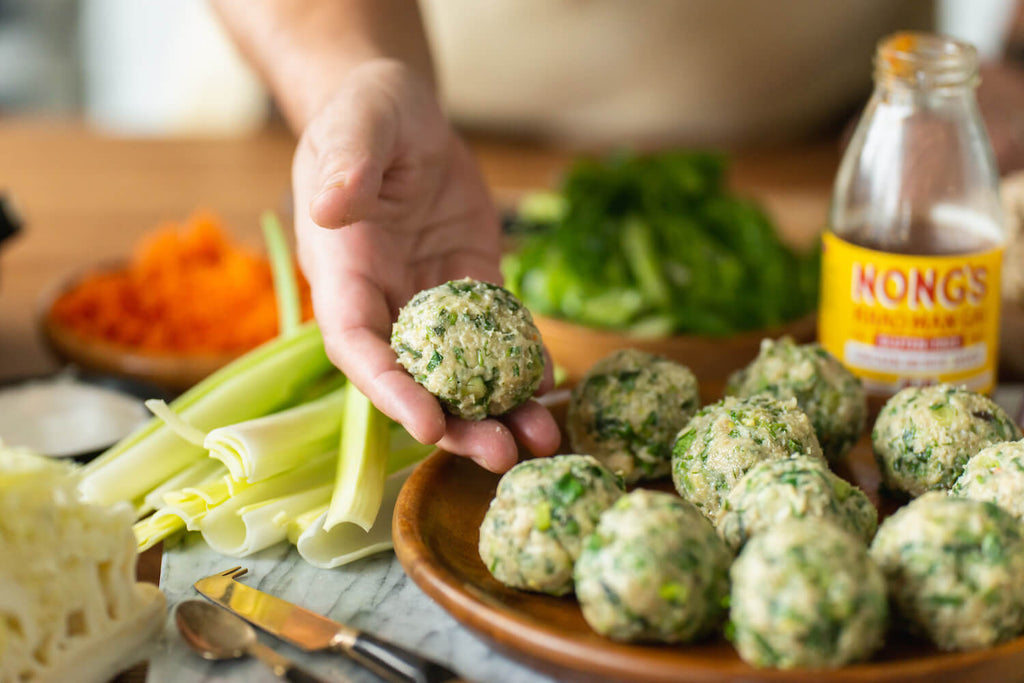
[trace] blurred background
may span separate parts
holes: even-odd
[[[243,135],[266,124],[273,112],[263,86],[231,45],[205,0],[0,0],[0,115],[34,115],[84,118],[99,128],[112,133],[150,136],[181,135],[194,136]]]
[[[204,0],[0,0],[0,116],[23,115],[82,118],[102,131],[131,136],[209,136],[244,135],[276,119],[273,108],[261,84],[230,44]],[[998,56],[1015,7],[1014,0],[944,0],[936,5],[937,29],[977,44],[984,57]],[[436,39],[446,20],[437,13],[443,1],[424,8],[428,26]],[[444,72],[445,54],[438,56]]]

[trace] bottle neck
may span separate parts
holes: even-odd
[[[944,109],[977,108],[974,84],[934,88],[909,87],[905,84],[897,81],[876,81],[873,100],[885,105],[913,107],[917,112]]]
[[[953,97],[971,95],[979,81],[977,52],[973,46],[944,36],[913,32],[901,32],[885,38],[879,43],[874,62],[875,68],[874,77],[877,88],[892,92],[906,93],[910,97],[915,93],[931,93]]]

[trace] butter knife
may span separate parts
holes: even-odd
[[[248,572],[245,568],[236,567],[199,580],[193,585],[198,592],[263,630],[305,651],[325,651],[345,654],[354,660],[392,683],[455,683],[462,680],[457,674],[440,664],[425,658],[403,647],[333,620],[235,580]]]

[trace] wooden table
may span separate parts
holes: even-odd
[[[76,122],[0,120],[0,192],[8,192],[24,216],[24,234],[0,247],[0,378],[55,369],[56,364],[43,345],[35,324],[40,297],[63,276],[89,265],[125,256],[140,236],[165,220],[180,220],[199,207],[218,212],[238,237],[258,245],[257,215],[266,208],[289,212],[290,164],[295,139],[284,129],[271,129],[252,137],[232,139],[126,139],[106,137]],[[760,198],[780,217],[784,234],[795,242],[805,242],[824,224],[828,195],[839,154],[832,143],[782,153],[767,151],[742,155],[735,164],[733,178],[735,186]],[[570,155],[487,140],[473,141],[485,173],[500,202],[523,190],[555,184]]]

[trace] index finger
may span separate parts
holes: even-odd
[[[445,435],[445,416],[436,398],[414,380],[399,363],[387,340],[390,318],[386,300],[381,290],[360,276],[350,273],[346,276],[340,273],[330,278],[336,286],[314,289],[314,305],[329,358],[371,401],[379,410],[404,426],[421,443],[436,443]]]

